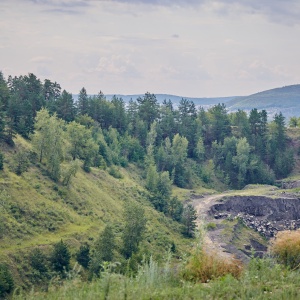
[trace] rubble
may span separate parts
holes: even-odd
[[[263,236],[269,239],[275,236],[278,231],[287,230],[294,230],[300,228],[300,198],[279,198],[275,199],[262,196],[234,196],[232,197],[227,197],[225,201],[221,203],[213,205],[210,210],[210,214],[212,214],[215,219],[227,219],[238,218],[248,227],[258,232]]]

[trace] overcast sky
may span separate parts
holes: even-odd
[[[47,78],[58,83],[69,92],[76,93],[84,86],[91,95],[101,90],[106,94],[165,93],[189,97],[207,97],[245,95],[281,86],[300,83],[300,0],[221,0],[217,1],[199,0],[77,0],[0,0],[0,68],[6,77],[10,75],[17,76],[33,73],[43,80]]]

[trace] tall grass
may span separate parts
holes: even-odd
[[[86,282],[81,282],[78,278],[65,282],[63,286],[57,287],[53,286],[49,288],[49,292],[44,294],[33,291],[29,294],[14,295],[13,300],[87,300],[111,299],[122,300],[141,300],[146,299],[159,300],[176,299],[180,300],[195,299],[229,299],[273,299],[271,300],[284,299],[292,300],[300,299],[300,275],[298,271],[292,271],[277,263],[271,259],[258,259],[254,258],[244,270],[238,279],[229,274],[213,280],[208,283],[197,283],[181,280],[180,279],[172,266],[165,263],[161,266],[153,259],[146,262],[140,266],[137,276],[133,277],[128,277],[108,271],[98,279],[90,283]]]
[[[233,258],[229,259],[221,256],[216,253],[209,253],[202,249],[197,249],[192,255],[189,260],[187,264],[183,270],[182,275],[185,280],[196,282],[208,282],[213,279],[219,278],[229,274],[235,278],[239,278],[242,274],[243,268],[241,261]]]
[[[276,238],[273,242],[271,248],[271,252],[276,258],[279,262],[292,269],[298,269],[300,266],[300,230],[295,231],[283,231],[277,234]]]

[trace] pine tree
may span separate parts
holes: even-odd
[[[86,243],[82,245],[81,244],[80,248],[76,254],[76,259],[80,265],[87,269],[89,265],[90,261],[90,246]]]
[[[50,259],[53,270],[62,274],[63,274],[64,271],[68,271],[70,266],[70,261],[71,255],[67,245],[61,240],[61,241],[55,244]]]
[[[195,236],[196,224],[197,214],[195,209],[192,204],[189,204],[184,207],[182,217],[182,222],[184,226],[183,233],[186,236],[191,238]]]

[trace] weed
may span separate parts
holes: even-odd
[[[206,228],[208,231],[213,230],[215,230],[217,227],[216,223],[212,222],[209,222],[206,226]]]
[[[271,253],[276,257],[277,261],[292,269],[298,269],[300,266],[300,231],[298,230],[296,231],[283,231],[277,234],[276,238],[273,242],[271,249]]]
[[[236,259],[230,259],[222,257],[216,253],[208,253],[201,248],[195,250],[195,251],[188,260],[188,261],[182,272],[182,277],[186,280],[197,282],[209,282],[210,280],[225,276],[225,275],[230,274],[235,278],[239,278],[241,276],[243,269],[242,263]]]

